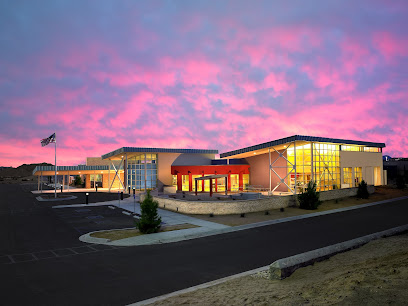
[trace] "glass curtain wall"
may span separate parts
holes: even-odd
[[[318,191],[324,191],[336,189],[339,189],[341,185],[340,178],[340,160],[339,153],[340,147],[339,145],[323,143],[313,143],[313,160],[314,180],[316,183]]]
[[[148,153],[146,154],[142,154],[132,157],[128,157],[127,176],[128,180],[128,185],[132,190],[134,186],[136,190],[140,190],[151,189],[156,188],[157,182],[157,154],[152,154]]]
[[[296,173],[292,172],[288,177],[288,184],[292,190],[295,190],[295,184],[296,186],[296,193],[300,193],[304,191],[311,179],[316,183],[316,189],[319,191],[331,190],[340,188],[340,173],[339,150],[339,145],[323,143],[304,143],[302,144],[296,145],[296,162],[295,159],[295,149],[293,145],[287,149],[287,168],[288,174],[293,169],[292,164],[296,164]]]

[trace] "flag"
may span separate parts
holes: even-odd
[[[47,138],[41,140],[41,144],[43,147],[49,144],[50,143],[55,143],[56,141],[56,135],[54,132],[52,135]]]

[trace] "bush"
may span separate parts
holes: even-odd
[[[357,197],[363,199],[367,199],[369,198],[369,194],[367,186],[367,183],[363,180],[359,183],[357,193]]]
[[[312,181],[310,181],[307,186],[306,190],[300,194],[298,196],[298,200],[300,204],[300,208],[304,209],[311,210],[317,209],[320,204],[321,204],[319,191],[318,193],[316,190],[316,183]]]
[[[396,184],[398,189],[403,189],[405,188],[405,184],[404,177],[400,175],[398,175],[396,179]]]
[[[74,185],[77,186],[82,185],[82,180],[80,176],[78,174],[75,178]]]
[[[161,226],[161,217],[158,215],[157,210],[158,206],[158,202],[154,200],[150,193],[150,190],[148,190],[145,198],[141,204],[141,216],[139,221],[136,221],[136,226],[139,231],[146,234],[154,233],[158,232]]]

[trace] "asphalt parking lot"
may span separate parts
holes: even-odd
[[[74,229],[80,235],[93,231],[115,229],[135,227],[135,218],[126,211],[120,208],[110,205],[108,206],[92,206],[60,208],[54,208],[53,211],[63,222]]]
[[[82,204],[86,203],[86,192],[73,192],[71,193],[67,192],[63,192],[63,196],[74,196],[77,198],[70,200],[66,200],[58,199],[51,201],[44,201],[38,202],[43,206],[48,206],[48,207],[52,206],[61,205]],[[88,192],[89,194],[88,199],[88,203],[93,203],[109,201],[119,201],[119,197],[118,193],[94,192]],[[124,199],[130,196],[124,193],[123,197]],[[42,196],[39,193],[34,196]],[[42,194],[48,196],[51,194]]]

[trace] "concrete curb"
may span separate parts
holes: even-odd
[[[290,276],[295,271],[300,268],[313,264],[313,263],[327,259],[336,254],[357,248],[373,240],[383,237],[387,237],[408,231],[408,224],[393,228],[383,231],[361,237],[347,241],[300,254],[277,260],[271,264],[269,270],[270,274],[269,279],[283,279]]]
[[[75,196],[71,196],[63,198],[56,198],[58,199],[53,198],[49,199],[45,199],[41,196],[37,196],[36,199],[38,201],[42,202],[59,201],[70,200],[78,198]]]

